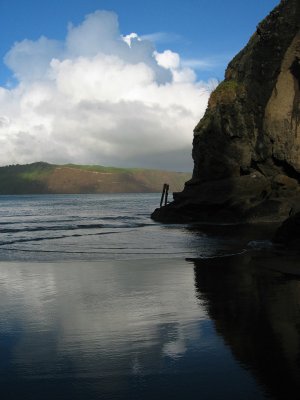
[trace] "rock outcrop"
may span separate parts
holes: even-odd
[[[193,152],[194,168],[192,179],[186,183],[184,192],[174,194],[174,202],[155,211],[151,216],[156,220],[169,222],[204,221],[239,221],[284,220],[289,214],[291,209],[300,210],[300,35],[300,0],[282,0],[278,6],[259,24],[256,31],[245,48],[229,63],[225,75],[225,79],[210,96],[206,113],[194,130]]]

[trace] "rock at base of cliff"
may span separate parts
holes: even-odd
[[[226,223],[263,222],[280,222],[287,218],[291,210],[300,211],[300,189],[298,183],[294,184],[288,179],[282,179],[279,177],[272,179],[266,177],[257,172],[252,174],[238,177],[229,178],[195,184],[187,184],[183,192],[174,194],[174,201],[166,206],[156,209],[151,217],[157,221],[168,223],[180,223],[203,222]]]

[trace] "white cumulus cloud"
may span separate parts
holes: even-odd
[[[120,33],[117,16],[113,12],[98,11],[87,16],[79,26],[69,25],[67,36],[63,42],[42,37],[35,41],[26,39],[14,44],[5,57],[5,62],[19,83],[13,88],[0,87],[0,154],[1,164],[24,163],[40,160],[61,163],[68,162],[126,166],[141,166],[174,169],[191,169],[192,130],[205,110],[212,82],[197,82],[194,70],[180,61],[180,55],[168,49],[160,53],[156,51],[153,42],[134,33],[126,35]]]

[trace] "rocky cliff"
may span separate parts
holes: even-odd
[[[246,46],[228,65],[224,80],[211,95],[205,115],[194,130],[193,152],[194,166],[193,177],[185,186],[183,192],[174,194],[174,202],[155,211],[152,215],[154,219],[164,221],[201,221],[205,220],[226,221],[282,220],[290,213],[300,209],[300,61],[300,0],[282,0],[278,6],[262,21]]]

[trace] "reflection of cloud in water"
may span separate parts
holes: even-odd
[[[115,262],[80,264],[5,264],[1,266],[0,275],[1,328],[17,337],[17,342],[12,349],[14,362],[20,366],[26,364],[25,375],[31,368],[39,366],[39,372],[43,373],[49,368],[54,371],[58,362],[64,358],[70,360],[72,367],[85,376],[92,376],[107,373],[113,373],[113,369],[122,370],[135,374],[143,374],[157,368],[163,356],[178,358],[184,354],[191,336],[199,337],[199,327],[193,327],[193,322],[206,317],[195,301],[194,294],[194,280],[191,268],[181,261],[159,261],[158,265],[142,262],[134,263],[130,262]]]
[[[218,398],[238,400],[245,398],[260,400],[265,398],[249,373],[236,363],[229,349],[216,333],[214,326],[196,297],[193,265],[181,260],[145,260],[139,261],[49,264],[0,264],[0,345],[1,353],[0,378],[3,397],[12,399],[51,400],[60,398],[74,400],[125,399],[140,400],[193,398],[198,391],[203,400]],[[196,293],[200,290],[196,285]]]
[[[185,353],[186,349],[186,346],[184,338],[183,339],[179,338],[180,339],[175,340],[164,345],[164,354],[170,357],[175,359],[181,356]]]
[[[3,318],[1,318],[1,325],[8,330],[16,324],[16,318],[21,326],[26,321],[35,326],[41,325],[42,326],[49,322],[49,315],[51,315],[52,303],[56,295],[56,281],[51,267],[46,269],[36,265],[36,268],[28,265],[20,268],[16,264],[0,265],[0,286],[1,290],[0,295],[1,311],[9,310],[9,313]]]

